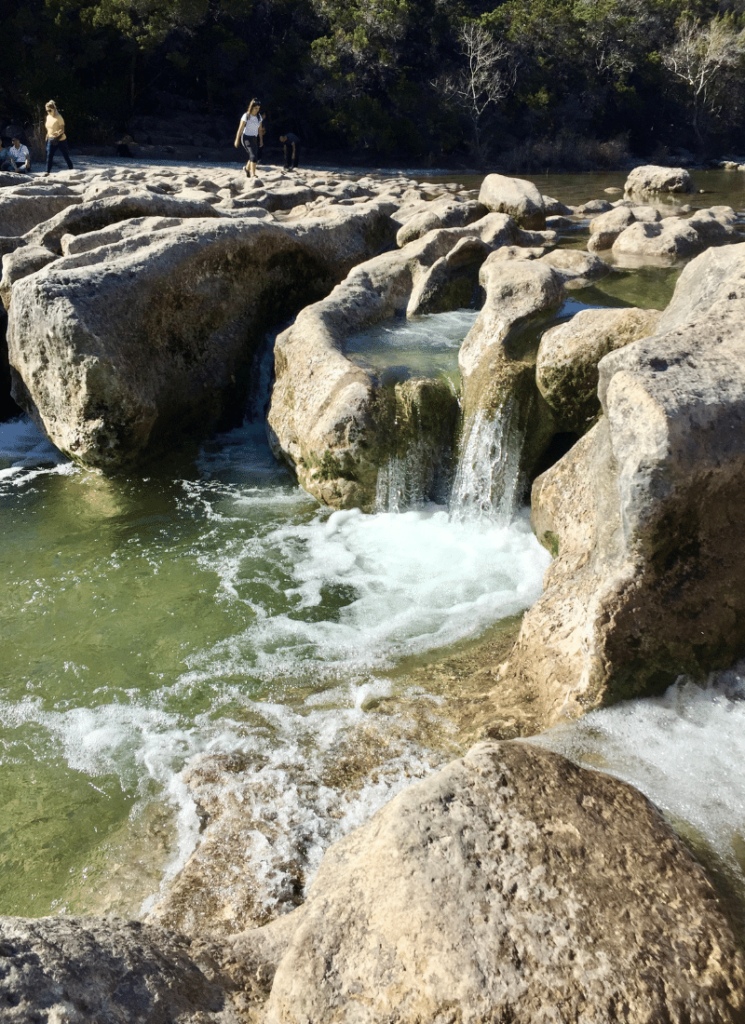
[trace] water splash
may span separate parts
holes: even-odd
[[[521,458],[525,437],[524,423],[529,419],[529,409],[526,415],[513,395],[509,395],[493,416],[487,411],[479,409],[471,419],[464,432],[465,439],[457,469],[450,504],[450,518],[456,522],[484,519],[509,521],[513,517],[524,488],[524,476],[521,466]]]

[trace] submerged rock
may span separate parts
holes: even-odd
[[[369,1024],[456,1020],[464,1024],[508,1020],[515,1024],[537,1024],[561,1019],[566,1024],[615,1020],[620,1006],[626,1021],[688,1020],[709,1024],[745,1021],[745,962],[708,879],[656,810],[636,789],[600,773],[581,769],[560,756],[522,743],[483,743],[430,778],[406,789],[364,826],[329,849],[303,906],[278,922],[235,940],[234,955],[270,957],[264,968],[274,978],[261,1020],[266,1024],[324,1024],[335,1020]]]
[[[745,551],[734,540],[745,509],[745,388],[741,370],[745,356],[744,244],[709,250],[686,267],[653,336],[638,340],[605,356],[599,364],[599,395],[604,414],[598,424],[559,462],[533,484],[534,532],[556,557],[546,574],[544,594],[525,616],[516,648],[501,672],[537,695],[546,725],[614,700],[663,689],[683,672],[697,678],[732,663],[745,649]]]

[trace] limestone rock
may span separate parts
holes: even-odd
[[[277,337],[275,345],[275,381],[268,418],[270,442],[277,456],[292,465],[302,486],[325,503],[339,508],[370,507],[374,501],[379,467],[389,454],[386,447],[390,429],[389,408],[373,374],[348,360],[343,352],[344,340],[355,331],[390,316],[406,312],[417,285],[436,261],[447,255],[468,229],[440,229],[412,242],[401,249],[384,253],[356,267],[326,299],[302,310],[293,325]]]
[[[81,197],[69,192],[34,195],[21,194],[16,190],[3,190],[0,194],[0,236],[22,236],[38,225],[48,220],[61,212],[82,202]]]
[[[670,218],[657,223],[636,221],[619,234],[612,246],[612,251],[615,257],[632,256],[641,259],[674,259],[691,255],[699,251],[705,244],[695,227],[688,221]]]
[[[246,934],[235,947],[249,957],[275,956],[276,969],[262,1024],[354,1024],[509,1021],[516,1024],[611,1022],[621,1017],[630,1024],[685,1020],[702,1024],[740,1024],[745,1018],[745,961],[706,875],[654,808],[636,789],[601,773],[579,768],[560,756],[527,744],[486,742],[475,746],[464,758],[401,793],[364,826],[328,849],[305,904],[274,926]]]
[[[536,379],[539,390],[552,410],[560,429],[582,435],[593,425],[600,411],[600,404],[597,394],[599,376],[598,363],[608,352],[654,333],[660,311],[631,308],[614,309],[593,309],[581,310],[569,321],[551,328],[543,334],[538,351],[536,366]]]
[[[545,208],[543,198],[539,190],[533,183],[520,179],[507,177],[499,174],[489,174],[483,180],[478,198],[490,211],[506,213],[524,228],[540,230],[545,227]]]
[[[541,260],[501,260],[498,251],[488,257],[480,269],[480,281],[486,292],[485,302],[477,320],[461,346],[459,359],[462,381],[463,430],[460,465],[452,502],[459,514],[498,511],[509,515],[520,498],[532,469],[555,431],[553,418],[536,386],[533,360],[522,351],[522,331],[537,315],[557,308],[566,294],[559,274]],[[497,466],[495,472],[483,470],[493,465]]]
[[[611,248],[616,239],[622,231],[634,223],[635,219],[634,215],[629,207],[617,207],[594,218],[590,223],[590,238],[588,242],[588,249],[593,252]]]
[[[470,236],[460,239],[452,249],[433,264],[413,289],[407,310],[410,316],[452,310],[461,307],[466,308],[472,305],[475,290],[478,286],[479,268],[491,251],[490,246],[479,238]]]
[[[38,226],[25,234],[27,244],[44,246],[61,254],[61,237],[67,234],[78,235],[99,230],[115,223],[133,218],[151,216],[181,218],[200,218],[221,216],[209,203],[185,200],[143,191],[122,196],[109,197],[72,207],[67,203],[68,208],[41,224],[37,221]]]
[[[61,450],[82,463],[112,471],[134,463],[160,448],[175,431],[181,436],[190,429],[205,433],[234,409],[242,411],[252,354],[266,329],[329,290],[348,269],[391,240],[392,228],[386,204],[368,204],[366,209],[339,210],[335,217],[284,228],[251,220],[191,220],[170,229],[138,235],[65,258],[14,285],[8,339],[10,360],[15,370],[14,397]]]
[[[685,222],[696,231],[703,244],[708,245],[724,244],[735,241],[743,241],[743,236],[737,228],[737,215],[731,207],[725,206],[717,206],[704,210],[698,211]]]
[[[439,228],[460,227],[481,219],[488,211],[482,203],[477,201],[457,201],[448,196],[427,204],[426,208],[406,222],[398,231],[396,239],[397,245],[400,247],[432,230]]]
[[[611,267],[597,256],[580,250],[555,249],[539,258],[541,262],[549,264],[558,275],[567,289],[580,288],[586,287],[589,283],[605,276],[611,272]]]
[[[40,246],[30,245],[18,248],[2,257],[2,276],[0,280],[0,297],[7,311],[10,307],[13,283],[41,269],[57,259],[56,255],[49,250]]]
[[[176,1020],[183,1024],[238,1024],[242,1019],[222,985],[213,980],[214,964],[198,966],[191,953],[189,940],[156,927],[113,919],[51,917],[36,919],[0,917],[0,1017],[4,1024],[100,1024],[111,1021],[120,1024],[168,1024]]]
[[[654,165],[645,165],[633,169],[625,183],[624,190],[626,194],[645,192],[690,193],[695,191],[691,177],[688,171],[683,168],[672,168]]]
[[[582,441],[533,485],[533,525],[537,536],[556,556],[544,579],[544,593],[524,618],[516,648],[500,673],[537,695],[546,725],[601,704],[665,688],[682,672],[698,678],[739,658],[745,648],[745,551],[735,542],[745,506],[745,386],[741,369],[745,356],[745,292],[745,244],[709,249],[684,268],[669,306],[657,322],[656,333],[606,355],[599,364],[599,395],[604,415]]]
[[[157,231],[178,226],[182,221],[178,218],[150,217],[136,217],[114,224],[109,227],[84,233],[80,235],[70,234],[61,235],[60,246],[63,255],[73,255],[86,252],[104,245],[108,245],[135,235],[150,234]]]

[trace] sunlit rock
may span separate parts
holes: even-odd
[[[545,207],[543,198],[539,190],[533,183],[520,179],[508,177],[498,174],[489,174],[483,180],[478,199],[492,212],[506,213],[524,228],[542,230],[545,226]]]
[[[634,193],[647,192],[682,193],[690,193],[695,191],[692,179],[688,171],[683,168],[675,168],[653,165],[644,165],[633,169],[625,182],[624,190],[627,195]]]
[[[661,315],[659,311],[630,308],[581,310],[569,321],[551,328],[542,335],[536,362],[536,377],[538,388],[552,411],[561,430],[583,435],[594,424],[600,412],[600,403],[597,393],[599,376],[598,363],[607,353],[653,333]]]
[[[459,514],[494,508],[509,514],[525,486],[530,472],[555,430],[553,418],[535,383],[535,368],[525,331],[538,316],[557,309],[565,295],[560,275],[540,260],[500,260],[498,251],[488,257],[480,269],[480,282],[486,293],[485,302],[477,320],[461,347],[459,361],[462,377],[463,430],[459,471],[452,500]]]
[[[10,362],[15,369],[14,395],[21,405],[64,453],[83,464],[114,470],[138,461],[193,429],[204,435],[226,416],[242,415],[252,356],[267,329],[328,290],[351,267],[391,241],[392,227],[385,204],[370,203],[366,208],[340,209],[334,217],[285,228],[249,219],[194,220],[152,233],[146,230],[115,243],[63,258],[43,271],[14,283],[8,337]]]
[[[416,214],[399,229],[396,239],[397,245],[400,247],[432,230],[440,228],[461,227],[478,220],[486,214],[487,210],[483,203],[476,201],[459,201],[450,197],[445,197],[428,204],[420,213]]]
[[[184,218],[218,217],[211,204],[202,197],[199,202],[142,191],[99,199],[68,208],[43,223],[35,222],[39,226],[25,234],[27,244],[45,246],[55,252],[61,253],[60,239],[66,234],[78,235],[102,229],[112,224],[134,218],[150,216]]]
[[[683,672],[699,678],[716,668],[728,666],[745,651],[745,552],[736,540],[745,505],[745,387],[741,370],[745,356],[744,245],[707,250],[684,269],[671,302],[657,323],[655,334],[610,353],[599,362],[599,394],[604,416],[573,450],[534,483],[532,504],[534,532],[556,558],[546,574],[544,594],[524,618],[518,644],[501,672],[537,695],[547,725],[601,704],[663,688]]]
[[[303,906],[274,923],[235,939],[232,956],[260,964],[273,982],[261,1019],[266,1024],[322,1024],[337,1019],[365,1024],[456,1020],[465,1024],[506,1020],[519,1024],[551,1020],[556,1006],[566,1024],[614,1020],[619,1006],[628,1021],[689,1020],[734,1024],[745,1019],[745,961],[706,875],[655,809],[636,789],[601,773],[582,769],[557,755],[522,743],[479,743],[463,758],[398,795],[367,824],[329,849]]]
[[[5,189],[0,192],[0,236],[22,236],[37,226],[70,207],[80,204],[82,200],[80,196],[66,189],[45,194],[26,194],[16,189]]]

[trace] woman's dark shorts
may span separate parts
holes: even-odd
[[[251,136],[243,134],[242,139],[242,144],[248,155],[250,162],[257,162],[259,157],[259,141],[258,136]]]

